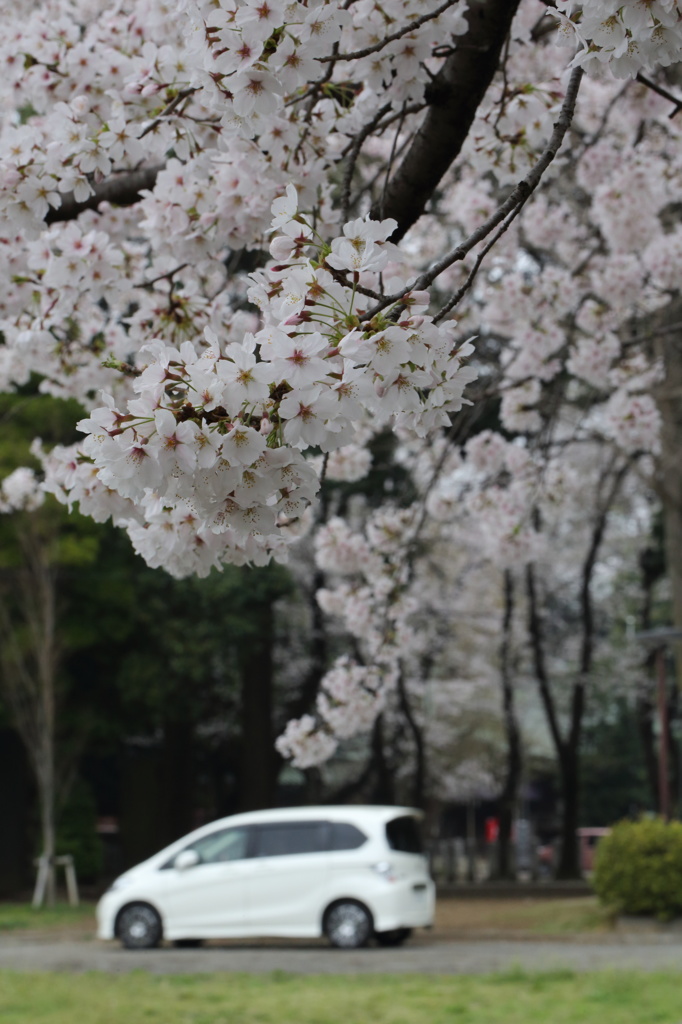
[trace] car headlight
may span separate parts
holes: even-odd
[[[125,888],[132,884],[133,880],[125,877],[121,877],[114,880],[107,890],[107,892],[111,892],[120,890]]]

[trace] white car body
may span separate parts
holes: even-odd
[[[201,827],[120,876],[102,898],[97,907],[98,937],[107,941],[116,937],[119,913],[132,904],[147,904],[160,915],[163,938],[170,941],[259,936],[311,938],[324,934],[325,912],[338,901],[358,902],[368,909],[375,934],[432,926],[435,895],[425,856],[417,851],[415,820],[420,813],[410,808],[363,806],[322,806],[259,811],[235,815]],[[191,848],[195,851],[181,859],[180,864],[203,851],[203,861],[189,866],[175,866],[175,857]],[[321,847],[304,852],[280,852],[280,848],[306,844]],[[222,856],[238,854],[237,859],[213,859],[222,843]],[[335,849],[331,846],[353,842],[356,848]]]

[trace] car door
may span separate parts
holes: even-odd
[[[251,831],[248,827],[238,826],[210,833],[187,845],[184,850],[193,850],[199,857],[198,863],[183,869],[174,867],[175,858],[161,870],[165,874],[163,894],[159,894],[158,902],[164,917],[165,933],[169,938],[192,937],[227,937],[243,934],[246,906],[246,879],[253,863],[250,857]]]
[[[329,823],[325,821],[297,821],[254,826],[252,871],[247,890],[247,923],[251,934],[309,937],[320,934],[320,923],[327,893],[329,876]]]

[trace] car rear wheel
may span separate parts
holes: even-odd
[[[360,903],[349,900],[344,900],[332,905],[325,914],[324,929],[325,934],[333,946],[340,948],[355,949],[366,945],[373,931],[373,924],[370,912]]]
[[[130,949],[146,949],[153,948],[159,945],[162,935],[162,925],[160,917],[156,910],[148,904],[140,903],[133,903],[124,907],[119,913],[116,928],[116,934],[125,948]]]
[[[387,947],[395,947],[400,945],[406,941],[412,933],[412,929],[408,928],[401,928],[388,931],[375,933],[375,937],[380,946]]]

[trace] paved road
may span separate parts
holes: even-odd
[[[119,973],[142,969],[155,974],[230,972],[262,973],[277,970],[301,974],[364,974],[389,973],[480,974],[517,968],[533,971],[562,968],[580,971],[614,968],[625,970],[682,970],[682,941],[617,940],[582,942],[554,942],[502,940],[478,941],[419,942],[394,950],[372,948],[356,951],[339,951],[315,944],[226,944],[197,949],[166,948],[139,952],[125,951],[116,944],[72,940],[54,941],[4,937],[0,941],[0,969],[80,972],[92,970]]]

